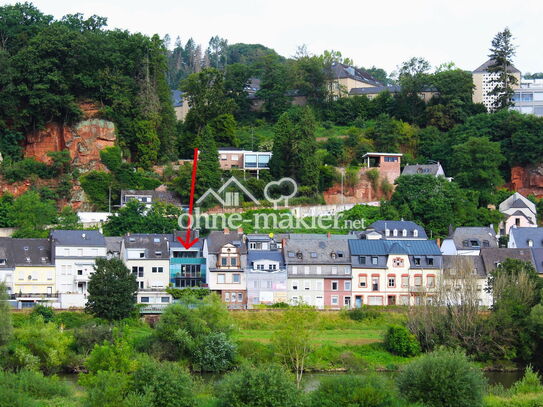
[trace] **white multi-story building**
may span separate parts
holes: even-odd
[[[129,234],[122,239],[120,256],[127,267],[137,277],[138,289],[137,297],[138,303],[147,304],[168,304],[172,301],[172,297],[165,291],[170,282],[170,248],[169,246],[171,235],[163,234]]]
[[[53,258],[52,260],[55,267],[56,280],[55,278],[56,291],[61,294],[64,300],[62,307],[77,306],[81,307],[85,305],[87,292],[87,287],[90,276],[94,271],[95,260],[100,257],[106,257],[107,253],[106,242],[104,237],[99,231],[93,230],[88,231],[76,230],[53,230],[51,234]]]
[[[543,79],[527,80],[523,79],[520,85],[520,88],[515,89],[513,97],[514,106],[511,109],[526,114],[532,114],[540,117],[543,116]]]

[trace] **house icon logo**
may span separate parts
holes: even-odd
[[[216,191],[210,188],[196,201],[196,205],[201,205],[209,196],[213,196],[217,202],[218,202],[224,207],[236,207],[240,205],[240,191],[256,205],[260,205],[260,203],[248,189],[244,186],[233,176],[232,176]],[[232,191],[232,187],[236,187],[239,191]]]

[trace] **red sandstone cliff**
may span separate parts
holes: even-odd
[[[538,165],[532,165],[525,167],[516,166],[511,169],[511,181],[507,186],[511,189],[524,195],[525,196],[532,194],[539,198],[543,197],[543,163]]]

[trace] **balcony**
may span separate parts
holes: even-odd
[[[20,299],[34,299],[53,298],[57,298],[59,297],[59,293],[20,293],[16,294],[11,294],[9,298],[15,300]]]
[[[194,258],[170,258],[170,264],[172,265],[199,264],[205,264],[207,259],[203,258],[196,257]]]

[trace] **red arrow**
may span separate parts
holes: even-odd
[[[191,189],[190,193],[189,210],[189,218],[187,228],[187,234],[185,240],[178,236],[177,238],[180,243],[187,249],[193,246],[199,239],[197,238],[191,241],[191,222],[192,218],[195,188],[197,168],[198,152],[198,148],[194,148],[194,155],[192,173]]]

